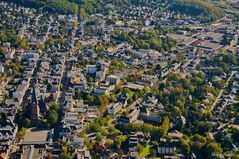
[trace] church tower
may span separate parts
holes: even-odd
[[[36,92],[36,88],[38,87],[34,86],[33,85],[32,97],[30,105],[31,103],[31,121],[32,125],[38,125],[40,121],[40,114],[38,102],[38,93]]]
[[[39,101],[39,105],[40,111],[41,114],[46,115],[48,111],[48,107],[44,98],[43,97],[42,95]]]

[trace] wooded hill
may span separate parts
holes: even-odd
[[[172,4],[171,10],[176,12],[194,17],[202,22],[209,22],[217,20],[223,17],[225,14],[223,10],[215,5],[201,0],[177,0],[173,6]]]

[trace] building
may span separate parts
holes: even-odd
[[[92,74],[96,72],[97,70],[97,69],[96,65],[87,65],[86,68],[86,73],[88,74]]]
[[[32,98],[30,103],[31,107],[31,117],[30,115],[31,123],[34,125],[38,125],[41,119],[39,107],[38,102],[38,95],[36,91],[36,87],[35,89],[36,86],[33,86]]]
[[[129,115],[125,116],[120,116],[119,123],[123,125],[126,124],[131,123],[137,121],[139,114],[140,111],[137,109],[133,109],[135,110],[130,110],[130,111]]]
[[[110,115],[116,115],[122,108],[122,107],[121,103],[113,103],[109,105],[108,108],[107,113]]]
[[[107,77],[107,81],[111,82],[110,83],[110,84],[117,85],[119,84],[120,80],[120,78],[116,76],[112,75],[111,75]]]
[[[5,69],[4,71],[4,66],[0,64],[0,73],[4,73]]]
[[[158,146],[158,151],[159,155],[163,156],[166,155],[173,155],[176,151],[177,150],[174,143],[172,142],[161,141]]]
[[[29,128],[31,129],[27,129],[23,139],[20,143],[21,146],[32,145],[45,147],[47,145],[52,143],[53,132],[53,128],[52,130],[44,130],[36,128]]]

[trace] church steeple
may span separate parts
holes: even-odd
[[[33,83],[32,88],[32,97],[30,105],[31,103],[31,119],[32,125],[38,125],[40,120],[40,115],[38,101],[38,91],[35,89],[38,89],[38,84],[36,81],[35,86]]]
[[[34,104],[38,105],[38,101],[37,96],[38,96],[36,92],[36,87],[35,89],[36,86],[37,85],[33,86],[35,85],[32,85],[32,89],[33,89],[32,93],[32,97],[31,101],[32,99],[32,104]]]
[[[39,105],[40,111],[42,114],[46,114],[48,110],[48,108],[45,100],[41,94],[41,97],[39,101]]]

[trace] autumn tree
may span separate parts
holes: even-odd
[[[164,136],[167,135],[170,125],[170,121],[168,117],[169,116],[165,116],[162,123],[161,128],[162,126]]]
[[[101,105],[99,110],[101,114],[104,114],[106,112],[108,104],[109,104],[109,101],[107,97],[105,96],[104,95],[101,99]]]

